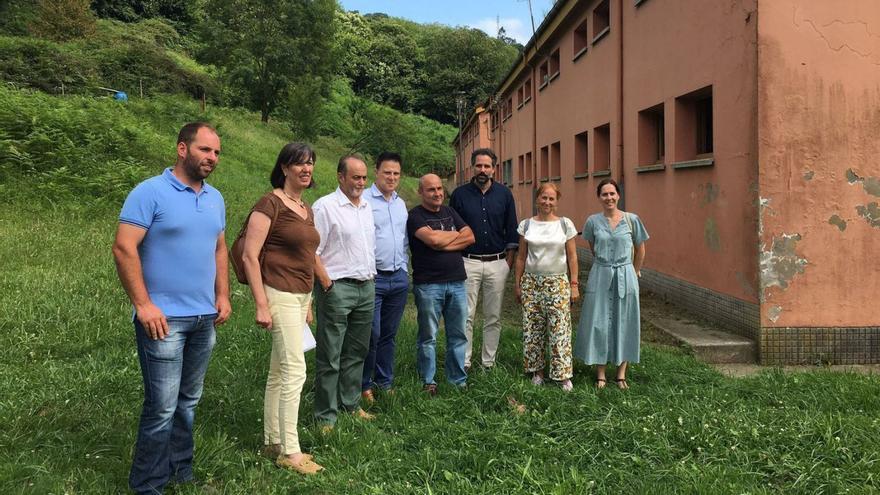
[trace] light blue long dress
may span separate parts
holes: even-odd
[[[633,267],[633,243],[639,245],[647,240],[649,236],[638,216],[631,213],[625,213],[630,219],[623,218],[613,231],[602,213],[589,216],[583,228],[583,238],[592,243],[594,254],[592,267],[588,277],[585,300],[582,308],[573,355],[586,363],[604,365],[610,362],[617,365],[624,361],[638,363],[640,354],[640,319],[638,278]]]

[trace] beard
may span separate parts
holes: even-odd
[[[183,170],[190,179],[197,181],[201,181],[207,178],[210,174],[210,172],[204,173],[201,168],[201,161],[192,155],[187,153],[183,163]]]
[[[482,185],[481,186],[486,184],[489,180],[489,176],[483,173],[480,173],[476,175],[475,174],[474,178],[478,184]]]

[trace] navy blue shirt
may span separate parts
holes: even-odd
[[[517,219],[514,198],[508,187],[497,183],[493,180],[485,195],[473,180],[457,188],[452,194],[450,200],[450,206],[457,212],[473,231],[475,238],[475,243],[465,249],[463,253],[483,255],[500,253],[510,249],[516,249],[518,245],[519,235],[517,231]]]

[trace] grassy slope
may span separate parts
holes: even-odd
[[[414,372],[414,315],[411,305],[400,331],[398,351],[398,394],[374,407],[379,419],[367,425],[343,417],[335,431],[324,438],[314,430],[310,417],[312,377],[307,381],[301,416],[303,444],[329,471],[310,480],[278,470],[255,454],[262,440],[262,389],[268,361],[269,338],[252,324],[253,307],[245,287],[234,284],[232,321],[221,328],[197,421],[197,473],[225,493],[641,493],[646,491],[692,493],[805,493],[870,492],[880,489],[877,410],[880,403],[877,378],[821,372],[797,375],[769,372],[752,379],[728,379],[680,353],[648,347],[632,373],[632,391],[592,390],[587,369],[576,368],[575,390],[570,396],[553,387],[534,388],[521,375],[516,308],[508,308],[502,343],[500,369],[490,374],[475,373],[466,394],[442,386],[439,400],[423,400]],[[53,208],[36,199],[0,203],[0,420],[0,493],[113,493],[124,492],[142,391],[127,301],[117,281],[109,249],[118,206],[75,208],[65,203]],[[220,109],[208,112],[223,134],[224,159],[211,181],[226,195],[231,238],[251,204],[266,188],[266,177],[278,150],[289,138],[281,128],[260,126],[256,115]],[[195,105],[162,101],[117,108],[141,122],[140,131],[158,147],[146,155],[172,158],[174,133],[182,120],[199,114]],[[310,193],[309,201],[333,187],[334,158],[343,151],[329,141],[319,143],[318,190]],[[515,414],[507,400],[511,397],[528,407],[524,415]],[[158,172],[166,163],[149,163],[143,176]],[[93,103],[83,100],[80,104],[87,117]]]

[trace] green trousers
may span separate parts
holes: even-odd
[[[322,425],[335,424],[339,410],[354,411],[359,407],[363,366],[369,347],[374,308],[375,286],[373,281],[354,283],[340,280],[335,282],[329,292],[325,293],[318,283],[315,287],[316,315],[317,321],[316,340],[314,413],[317,422]]]

